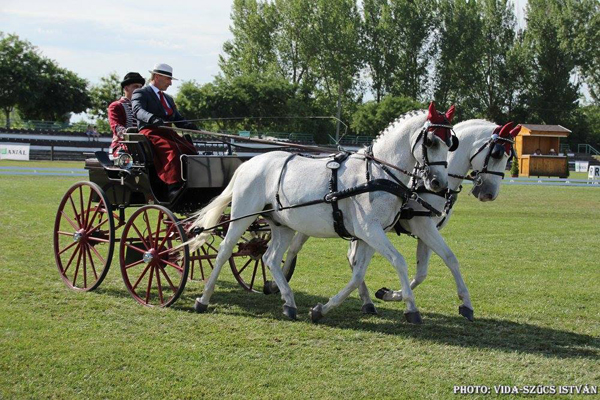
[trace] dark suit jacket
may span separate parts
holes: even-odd
[[[172,122],[177,126],[183,128],[187,127],[187,123],[179,123],[176,121],[181,121],[185,119],[178,111],[174,102],[173,98],[169,95],[163,92],[163,94],[168,104],[173,111],[172,115],[169,118],[162,104],[152,87],[148,86],[135,90],[132,98],[133,112],[135,118],[137,119],[138,129],[142,129],[148,126],[152,117],[156,117],[160,118],[166,122]]]

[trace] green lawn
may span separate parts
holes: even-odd
[[[483,204],[463,192],[453,220],[443,233],[458,257],[475,306],[475,323],[470,323],[458,315],[454,281],[440,259],[433,255],[428,279],[414,292],[425,323],[421,327],[404,323],[403,304],[377,302],[379,316],[362,316],[356,293],[317,325],[310,323],[307,310],[338,292],[349,281],[350,271],[345,260],[347,241],[311,239],[301,254],[291,285],[299,308],[299,322],[289,322],[282,315],[280,298],[241,291],[228,270],[223,272],[207,314],[192,313],[193,299],[202,292],[202,283],[190,281],[181,299],[171,309],[148,309],[135,303],[122,284],[116,255],[107,279],[95,293],[78,293],[67,289],[57,273],[52,248],[52,231],[55,211],[62,195],[76,179],[57,177],[0,176],[0,394],[0,398],[157,398],[316,398],[347,399],[374,398],[453,398],[453,385],[600,385],[600,190],[591,188],[504,186],[497,201]],[[383,286],[399,288],[393,269],[381,256],[376,255],[367,274],[367,284],[373,292]],[[411,276],[414,272],[416,240],[389,235],[409,262]],[[48,165],[82,167],[81,163],[55,163]]]

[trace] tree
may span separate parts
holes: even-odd
[[[273,39],[279,20],[277,11],[274,5],[267,2],[259,2],[255,0],[234,0],[231,13],[232,25],[230,29],[233,35],[233,39],[224,43],[223,50],[228,57],[219,56],[219,64],[222,72],[228,77],[254,73],[274,73],[277,66],[277,58],[275,54]]]
[[[10,115],[17,105],[24,104],[28,101],[38,96],[39,71],[42,63],[42,59],[35,48],[28,41],[20,40],[17,35],[6,35],[0,31],[0,76],[2,76],[5,84],[0,85],[0,107],[5,114],[6,122],[6,127],[10,128]]]
[[[122,90],[120,84],[121,80],[115,71],[108,75],[100,78],[100,83],[91,87],[90,91],[91,105],[90,110],[87,112],[91,115],[100,119],[107,119],[108,117],[107,111],[109,104],[120,98],[122,94]]]
[[[22,104],[19,104],[19,110],[23,117],[27,119],[68,122],[72,113],[78,113],[83,112],[92,105],[87,89],[87,81],[79,77],[74,73],[55,64],[52,60],[44,59],[38,76],[39,80],[36,90],[37,96]]]
[[[401,115],[409,111],[421,109],[426,106],[422,103],[418,102],[408,97],[400,97],[389,95],[383,98],[378,104],[376,101],[370,101],[360,105],[352,117],[352,122],[351,126],[354,132],[361,135],[375,136],[387,127],[397,118]]]
[[[577,55],[575,53],[573,29],[572,25],[574,21],[569,11],[571,0],[529,0],[527,8],[528,22],[527,29],[525,33],[525,44],[529,53],[529,67],[532,71],[532,81],[527,93],[529,110],[537,122],[548,124],[561,124],[566,126],[573,121],[574,112],[578,106],[579,91],[579,82],[573,82],[571,78],[576,66]]]
[[[355,88],[359,70],[363,64],[363,56],[360,44],[360,17],[354,0],[316,0],[313,2],[315,9],[315,24],[314,28],[316,35],[320,38],[315,59],[316,70],[321,78],[320,83],[328,100],[336,104],[336,115],[339,120],[342,115],[342,105],[346,97],[352,93]],[[336,127],[336,141],[339,137],[340,123]]]
[[[480,97],[484,80],[482,71],[483,49],[482,23],[477,2],[465,0],[442,0],[439,9],[439,32],[437,32],[436,44],[438,49],[436,60],[434,93],[436,102],[443,105],[455,104],[457,108],[457,119],[467,119],[478,115],[482,108]]]
[[[484,116],[494,122],[506,121],[512,96],[512,88],[516,83],[515,76],[509,68],[520,67],[509,60],[511,50],[514,46],[515,34],[515,17],[513,11],[513,4],[507,0],[485,0],[481,2],[482,28],[483,40],[482,44],[483,54],[482,66],[483,90],[480,94]]]

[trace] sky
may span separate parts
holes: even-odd
[[[111,0],[0,0],[0,31],[17,34],[21,39],[26,39],[38,48],[43,55],[56,61],[61,67],[69,69],[93,84],[99,83],[100,78],[115,71],[120,77],[131,71],[140,72],[145,78],[156,63],[166,63],[172,66],[174,77],[179,78],[168,91],[175,95],[182,80],[193,80],[201,84],[209,82],[219,73],[218,59],[225,41],[232,38],[230,13],[233,0],[196,0],[192,1],[170,0],[119,1]],[[524,26],[523,17],[526,0],[515,0],[519,26]]]

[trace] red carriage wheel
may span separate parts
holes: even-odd
[[[264,286],[267,282],[272,280],[269,270],[262,260],[262,256],[266,251],[271,238],[271,231],[266,221],[259,219],[252,224],[240,239],[237,246],[230,259],[230,265],[235,278],[238,282],[245,290],[258,293],[263,291]],[[289,281],[294,273],[296,262],[295,257],[285,278]],[[285,262],[285,258],[282,263],[282,268]]]
[[[185,287],[189,270],[189,253],[188,246],[180,247],[187,239],[182,226],[178,225],[178,220],[172,212],[163,206],[151,205],[138,208],[125,224],[120,244],[120,263],[123,280],[128,290],[135,300],[144,305],[166,307],[170,306],[179,298]]]
[[[190,257],[190,274],[189,276],[190,280],[200,280],[206,282],[214,268],[215,260],[218,253],[218,249],[210,238],[206,243],[196,250]]]
[[[109,269],[114,249],[115,234],[114,220],[110,204],[107,200],[105,193],[98,185],[90,182],[78,182],[69,188],[63,197],[59,206],[55,220],[54,231],[54,250],[56,262],[61,277],[68,287],[82,291],[90,291],[95,289],[101,284]]]

